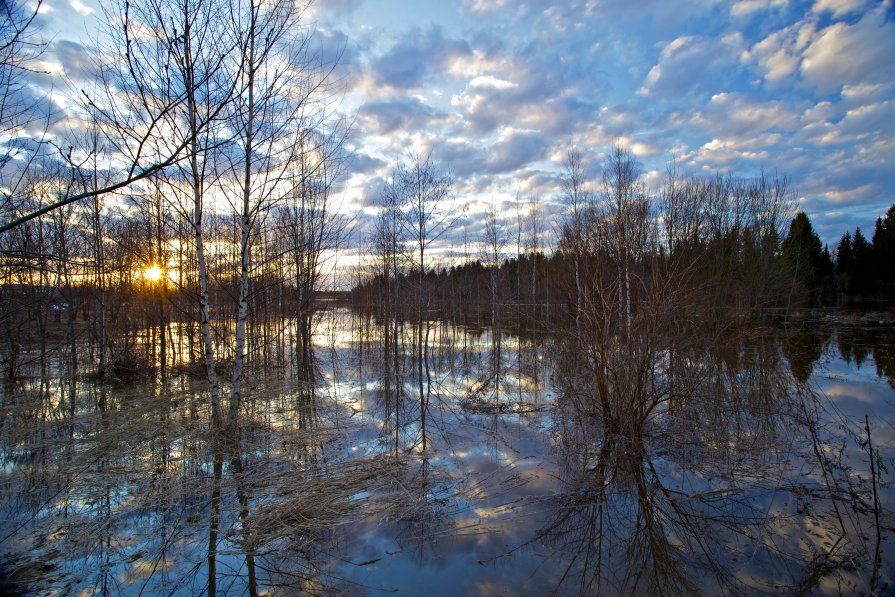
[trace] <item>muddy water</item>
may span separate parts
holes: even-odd
[[[633,390],[619,381],[613,395],[658,397],[649,412],[635,418],[598,410],[593,406],[592,361],[562,333],[533,332],[519,322],[497,332],[487,327],[430,322],[420,368],[411,324],[386,341],[381,324],[344,311],[324,313],[317,328],[314,367],[264,367],[252,372],[239,432],[209,434],[207,402],[202,382],[174,370],[125,383],[105,383],[67,370],[61,354],[3,387],[0,417],[0,553],[10,586],[32,592],[63,594],[382,594],[710,594],[799,593],[834,594],[893,590],[892,512],[895,505],[895,332],[885,327],[823,322],[755,331],[703,349],[664,347],[640,386]]]

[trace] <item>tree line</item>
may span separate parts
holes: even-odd
[[[369,244],[373,255],[367,276],[352,289],[355,302],[394,317],[398,313],[413,317],[433,313],[459,319],[473,315],[496,322],[500,316],[523,317],[557,306],[578,321],[589,305],[617,309],[626,326],[636,308],[656,292],[687,299],[674,301],[686,310],[732,319],[749,318],[771,308],[861,303],[888,304],[893,296],[895,205],[877,221],[872,241],[868,242],[858,227],[853,234],[846,232],[832,253],[821,242],[806,213],[797,211],[787,178],[763,173],[752,179],[727,176],[683,176],[672,165],[659,191],[650,194],[642,181],[641,165],[627,149],[618,145],[602,165],[602,180],[588,182],[580,153],[569,151],[563,176],[565,212],[556,226],[560,233],[555,247],[540,247],[543,227],[537,199],[518,200],[516,226],[499,221],[494,209],[486,214],[483,237],[477,240],[473,254],[458,263],[428,263],[408,255],[410,205],[401,206],[393,187],[381,203],[379,224]]]
[[[872,238],[869,242],[858,226],[853,233],[847,231],[843,234],[834,251],[835,257],[827,247],[823,246],[808,217],[804,212],[800,212],[791,223],[788,235],[782,246],[783,255],[788,259],[800,286],[813,304],[850,304],[857,303],[890,304],[895,294],[895,203],[883,217],[877,218]]]

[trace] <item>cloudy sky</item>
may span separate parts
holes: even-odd
[[[895,8],[892,1],[860,0],[689,0],[588,0],[557,2],[523,0],[318,0],[312,15],[327,47],[343,48],[341,68],[345,94],[340,106],[354,121],[352,171],[343,190],[349,206],[370,206],[391,166],[411,149],[426,153],[453,173],[455,196],[470,205],[464,222],[473,227],[478,210],[508,204],[516,194],[537,194],[554,214],[558,209],[560,163],[569,146],[580,149],[596,181],[603,154],[619,139],[641,160],[647,183],[657,188],[670,158],[686,173],[757,175],[762,169],[787,174],[802,208],[810,215],[823,240],[833,246],[844,231],[859,226],[871,236],[874,222],[895,200]],[[76,65],[78,44],[86,45],[99,8],[95,0],[46,0],[42,24],[63,64]]]

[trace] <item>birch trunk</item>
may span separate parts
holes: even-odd
[[[236,324],[234,367],[229,409],[229,426],[237,426],[241,399],[241,388],[244,375],[244,368],[246,325],[248,314],[248,288],[249,282],[251,217],[250,204],[252,184],[252,161],[255,111],[254,98],[254,86],[255,66],[254,62],[255,36],[254,14],[249,30],[248,43],[247,115],[242,196],[241,231],[240,253],[241,269],[238,310]]]
[[[203,234],[203,177],[199,165],[199,146],[198,107],[196,102],[193,59],[190,47],[191,36],[188,27],[183,37],[185,46],[184,51],[185,79],[189,90],[187,104],[191,138],[189,145],[190,150],[191,188],[193,196],[193,215],[192,222],[199,273],[199,291],[200,325],[203,341],[206,375],[209,383],[210,403],[213,428],[220,428],[222,421],[220,406],[219,387],[216,370],[216,363],[210,317],[208,282],[208,275]]]

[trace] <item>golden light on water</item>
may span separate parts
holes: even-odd
[[[151,283],[155,283],[161,281],[165,274],[162,268],[154,264],[147,267],[143,270],[143,276],[145,280]]]

